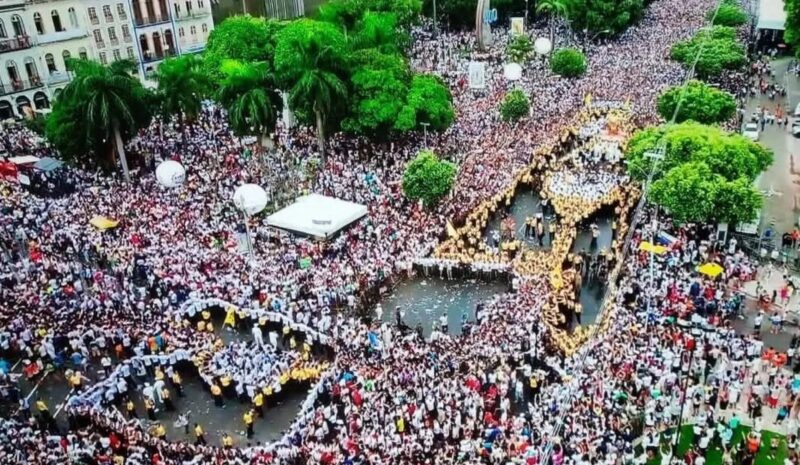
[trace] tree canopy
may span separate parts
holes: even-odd
[[[795,56],[800,56],[800,0],[785,0],[784,5],[784,9],[787,16],[785,24],[784,37],[784,41],[795,50]]]
[[[437,131],[442,131],[451,125],[455,117],[455,113],[452,103],[452,95],[443,80],[438,76],[430,74],[417,74],[412,78],[406,102],[398,117],[395,128],[401,131],[420,129],[423,122],[429,124],[431,129]]]
[[[584,74],[587,67],[586,59],[582,52],[578,50],[570,48],[563,48],[555,51],[550,62],[552,71],[556,74],[566,77],[576,77]]]
[[[510,40],[506,48],[506,53],[511,61],[521,64],[526,62],[534,52],[534,48],[530,38],[526,35],[518,35]]]
[[[715,173],[730,181],[744,177],[751,182],[772,163],[773,153],[761,145],[738,134],[727,133],[718,127],[705,125],[690,121],[679,124],[645,128],[636,132],[629,142],[627,156],[629,172],[633,177],[641,180],[648,176],[651,160],[644,154],[654,150],[661,140],[667,145],[664,159],[659,163],[658,172],[663,174],[678,165],[690,162],[703,162]]]
[[[408,89],[411,79],[411,73],[405,60],[398,54],[384,54],[374,48],[353,53],[353,72],[351,78],[352,90],[349,113],[342,123],[342,128],[347,131],[362,134],[387,134],[394,129],[399,115],[403,108],[408,94]]]
[[[699,54],[695,70],[698,76],[704,79],[713,78],[721,75],[723,71],[736,69],[742,66],[746,61],[745,50],[736,37],[736,30],[730,27],[722,26],[713,26],[699,31],[690,39],[675,43],[671,50],[671,57],[685,66],[691,66]]]
[[[224,78],[221,83],[218,95],[219,102],[228,111],[230,127],[239,135],[255,135],[261,137],[263,141],[274,128],[277,119],[278,109],[281,105],[281,98],[275,88],[275,80],[266,63],[246,63],[228,59],[221,68]]]
[[[510,91],[506,94],[500,107],[501,118],[505,121],[516,121],[528,115],[530,108],[530,101],[523,91],[519,89],[515,89]]]
[[[747,22],[747,15],[743,9],[738,5],[729,1],[724,1],[717,10],[711,10],[708,14],[708,20],[714,19],[713,24],[716,25],[734,27],[739,27]],[[714,16],[715,12],[716,11],[716,16]]]
[[[448,161],[440,161],[436,155],[430,150],[423,150],[418,153],[416,157],[407,164],[403,177],[402,186],[405,196],[412,200],[422,200],[425,205],[429,207],[434,205],[449,192],[453,185],[456,172],[456,168],[454,164]]]
[[[362,18],[366,12],[393,14],[401,27],[407,29],[416,22],[422,10],[422,0],[331,0],[320,6],[316,19],[344,27],[347,32],[354,30],[357,24]]]
[[[167,117],[175,115],[181,120],[185,117],[191,121],[197,117],[201,110],[203,98],[209,94],[211,85],[208,74],[204,72],[202,60],[196,55],[190,54],[166,60],[160,64],[156,72],[155,77],[158,87],[156,94],[161,114]]]
[[[730,181],[715,173],[703,162],[689,162],[675,167],[668,171],[664,177],[654,182],[649,192],[650,200],[666,209],[676,222],[705,222],[712,221],[734,223],[742,223],[751,221],[755,218],[762,203],[761,195],[745,177]]]
[[[277,34],[283,27],[285,23],[270,19],[258,18],[247,15],[230,17],[224,20],[211,31],[203,55],[205,68],[210,75],[218,80],[222,78],[220,68],[225,60],[236,60],[244,62],[263,62],[271,65],[274,54]]]
[[[738,134],[727,133],[715,126],[708,126],[691,121],[679,124],[647,128],[637,132],[629,141],[627,158],[629,175],[640,180],[646,179],[654,161],[646,154],[656,149],[661,142],[665,144],[664,158],[657,166],[650,192],[650,200],[666,208],[677,221],[709,221],[746,222],[752,220],[761,204],[761,195],[753,186],[754,179],[772,163],[772,153],[760,145]]]
[[[658,98],[657,107],[659,113],[667,122],[671,120],[680,101],[680,110],[677,115],[676,122],[682,122],[688,120],[693,120],[705,124],[712,124],[725,122],[732,118],[736,111],[736,102],[734,96],[700,81],[693,80],[682,86],[671,87]]]
[[[153,103],[152,95],[132,73],[136,66],[128,60],[117,61],[107,66],[88,60],[72,60],[73,79],[54,102],[53,110],[46,123],[47,138],[65,158],[95,166],[112,167],[114,154],[112,150],[116,145],[118,155],[125,157],[120,142],[129,139],[141,128],[149,124],[152,117],[150,110]],[[123,170],[127,169],[126,161],[122,160]]]
[[[568,16],[574,30],[579,31],[587,30],[592,33],[599,33],[606,30],[611,34],[617,34],[623,31],[629,26],[640,20],[644,11],[644,0],[569,0],[568,5]]]

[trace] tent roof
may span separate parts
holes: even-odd
[[[780,30],[784,30],[787,16],[784,7],[784,0],[759,0],[758,20],[757,29]]]
[[[47,172],[55,170],[63,166],[63,162],[54,158],[46,157],[41,159],[34,164],[34,168],[43,171]]]
[[[312,194],[304,196],[298,197],[294,203],[269,216],[267,220],[269,225],[293,232],[321,238],[329,237],[353,222],[367,215],[367,206],[317,194]]]

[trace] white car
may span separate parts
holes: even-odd
[[[793,136],[798,137],[800,137],[800,119],[795,119],[792,124],[791,128],[791,132]]]
[[[799,104],[795,107],[793,115],[795,117],[800,117],[800,103],[797,103]]]
[[[757,123],[747,123],[744,127],[742,134],[746,137],[756,142],[759,138],[759,131]]]

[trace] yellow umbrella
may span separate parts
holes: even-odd
[[[117,226],[119,222],[115,220],[110,219],[106,217],[100,215],[92,217],[89,223],[93,226],[100,230],[105,230],[113,228]]]
[[[703,265],[698,268],[699,272],[713,278],[719,275],[724,271],[723,267],[716,263],[711,262]]]
[[[667,248],[663,246],[653,244],[644,240],[640,245],[639,249],[645,251],[653,253],[657,255],[661,255],[667,252]]]

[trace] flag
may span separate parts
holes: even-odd
[[[231,306],[227,308],[227,310],[225,319],[223,323],[223,327],[225,325],[230,325],[228,326],[234,327],[236,322],[235,319],[235,307]]]
[[[452,238],[459,236],[456,230],[453,226],[450,220],[447,220],[446,224],[446,228],[448,236]]]
[[[375,349],[380,350],[381,348],[381,343],[376,333],[372,331],[369,331],[367,335],[368,335],[369,342],[371,347]]]

